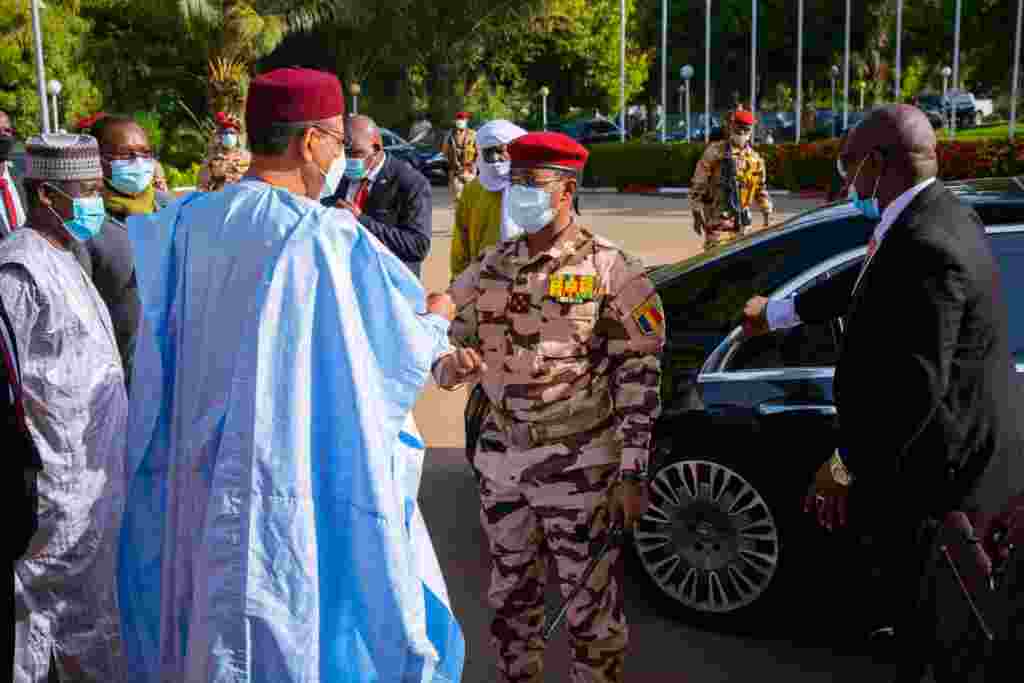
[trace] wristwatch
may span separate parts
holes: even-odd
[[[623,470],[619,474],[620,481],[626,482],[645,483],[648,481],[646,473],[642,471],[633,469]]]

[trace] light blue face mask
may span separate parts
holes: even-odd
[[[555,219],[556,211],[551,205],[552,194],[540,188],[533,188],[521,185],[510,185],[507,198],[509,216],[514,223],[530,234],[535,234],[541,231]]]
[[[231,149],[235,148],[238,144],[238,138],[237,134],[233,133],[224,133],[221,137],[221,144],[226,148]]]
[[[863,163],[862,162],[849,186],[848,198],[853,204],[854,208],[871,221],[879,221],[881,218],[881,212],[877,197],[878,186],[881,178],[881,174],[877,177],[872,197],[868,198],[860,198],[856,189],[855,183]]]
[[[362,180],[366,175],[366,167],[365,160],[360,158],[349,158],[346,162],[344,173],[345,178],[352,180]]]
[[[111,172],[110,182],[113,187],[124,194],[135,195],[142,193],[149,187],[153,180],[155,172],[155,160],[138,158],[130,160],[115,160],[110,162]]]
[[[57,187],[50,184],[46,185],[72,200],[73,216],[70,220],[62,218],[51,206],[50,210],[61,220],[67,232],[78,242],[86,242],[99,234],[106,219],[105,205],[101,196],[87,197],[72,197]]]

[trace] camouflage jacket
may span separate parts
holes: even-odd
[[[447,158],[449,175],[456,175],[463,172],[475,173],[475,167],[477,155],[476,134],[474,130],[466,128],[461,143],[458,139],[458,130],[451,131],[447,136],[442,147],[442,151]]]
[[[458,277],[449,290],[458,311],[449,333],[453,345],[476,348],[488,366],[481,383],[496,413],[512,424],[568,426],[606,405],[609,418],[603,422],[613,428],[605,448],[577,448],[564,470],[618,461],[622,469],[646,472],[653,423],[660,411],[660,354],[666,337],[662,304],[640,262],[626,255],[619,247],[581,227],[575,236],[531,258],[525,237],[501,243],[485,252]],[[457,387],[454,355],[446,355],[435,364],[434,375],[440,387]],[[513,470],[535,464],[505,457],[503,467]]]
[[[690,189],[691,206],[695,209],[702,208],[704,213],[704,220],[708,223],[713,223],[723,218],[733,218],[728,201],[728,190],[722,181],[723,160],[730,141],[726,140],[709,144],[702,158],[697,165]],[[733,148],[732,152],[736,163],[736,176],[738,185],[740,207],[747,209],[755,204],[764,213],[772,213],[773,207],[766,186],[766,168],[763,158],[752,148],[748,146],[742,149]]]
[[[206,158],[201,169],[198,181],[198,189],[202,191],[213,191],[221,189],[225,184],[238,182],[247,171],[251,160],[251,155],[247,150],[237,148],[229,149],[222,146],[218,141],[214,139],[209,146]]]

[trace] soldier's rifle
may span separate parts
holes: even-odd
[[[598,565],[612,548],[621,544],[624,536],[624,529],[619,523],[610,528],[603,544],[586,568],[582,576],[569,595],[564,601],[556,615],[543,632],[543,641],[548,641],[563,621],[571,604],[582,590]]]

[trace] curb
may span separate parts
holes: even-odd
[[[660,195],[660,194],[671,195],[688,195],[691,190],[687,187],[665,187],[643,186],[633,186],[624,188],[620,193],[627,194]],[[617,188],[580,188],[580,194],[615,194],[620,192]],[[802,193],[795,193],[789,190],[773,189],[768,190],[769,195],[782,196],[796,195],[802,197],[806,196]],[[818,194],[810,194],[806,197],[811,198],[818,196]],[[820,196],[824,197],[826,193],[822,192]]]

